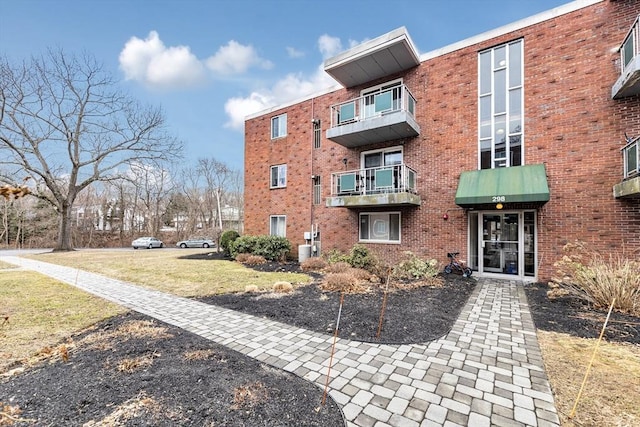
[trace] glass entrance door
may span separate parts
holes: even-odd
[[[535,277],[536,273],[536,211],[530,211],[507,212],[496,211],[486,212],[469,212],[469,266],[480,273],[488,273]]]
[[[481,256],[482,257],[481,264],[483,271],[515,275],[519,275],[519,248],[520,244],[519,231],[519,213],[501,213],[489,213],[481,215],[482,219]]]

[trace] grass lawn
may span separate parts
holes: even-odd
[[[4,371],[15,361],[27,359],[44,348],[56,345],[74,332],[85,328],[102,319],[124,312],[124,308],[101,299],[37,273],[7,268],[6,264],[0,267],[0,336],[0,372]]]
[[[547,372],[555,395],[563,426],[604,425],[640,425],[640,347],[631,345],[603,343],[595,361],[574,418],[568,419],[593,352],[596,340],[588,340],[551,332],[537,331]],[[97,321],[123,311],[123,309],[35,273],[13,270],[0,263],[0,315],[10,317],[0,328],[0,373],[11,361],[28,357],[44,346],[52,346],[73,332],[88,326]],[[114,251],[83,251],[29,255],[34,259],[83,269],[182,296],[202,296],[243,290],[248,283],[262,288],[269,288],[277,281],[305,283],[310,281],[307,275],[287,273],[260,273],[233,262],[212,260],[192,260],[178,259],[183,255],[201,250],[162,250]]]
[[[308,275],[288,273],[261,273],[234,262],[215,260],[196,260],[180,259],[180,257],[189,254],[210,252],[210,250],[191,250],[173,249],[151,250],[133,250],[127,251],[120,250],[112,251],[79,251],[63,253],[47,253],[28,256],[29,258],[86,270],[176,295],[187,297],[204,296],[230,292],[243,291],[248,284],[255,285],[259,288],[270,288],[276,281],[285,281],[295,283],[309,283],[310,279]]]

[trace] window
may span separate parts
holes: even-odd
[[[313,205],[317,205],[321,204],[321,180],[320,176],[317,175],[313,177]]]
[[[271,179],[270,188],[281,188],[286,187],[287,164],[283,165],[277,165],[271,167]]]
[[[361,166],[364,170],[365,189],[368,193],[380,191],[387,191],[393,188],[397,189],[400,179],[401,166],[403,163],[403,154],[402,147],[391,147],[381,150],[369,151],[361,153]]]
[[[402,81],[398,80],[374,88],[370,88],[362,91],[363,101],[363,114],[364,118],[375,116],[386,112],[402,110]]]
[[[270,235],[278,236],[282,237],[286,237],[286,215],[271,215],[270,218]]]
[[[321,122],[319,119],[315,119],[314,121],[313,119],[313,137],[314,149],[319,149],[321,146]]]
[[[360,232],[359,230],[360,241],[367,242],[400,243],[400,213],[397,212],[393,213],[360,213]]]
[[[271,138],[273,139],[283,137],[287,135],[287,114],[282,114],[271,119]]]
[[[478,103],[479,162],[480,169],[487,169],[499,167],[519,166],[523,164],[523,106],[523,40],[514,41],[479,53],[478,89],[479,99]]]

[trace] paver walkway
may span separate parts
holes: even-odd
[[[341,407],[349,426],[375,427],[388,426],[558,426],[559,420],[550,388],[544,369],[534,327],[522,285],[515,281],[502,281],[479,279],[479,283],[452,329],[445,337],[425,344],[395,345],[382,345],[338,339],[331,372],[330,395]],[[12,256],[0,256],[0,260],[42,273],[139,312],[192,332],[268,364],[288,371],[324,387],[326,380],[333,337],[160,292],[80,270]]]

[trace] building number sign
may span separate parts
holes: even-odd
[[[492,202],[495,203],[505,202],[506,200],[506,196],[492,196]]]

